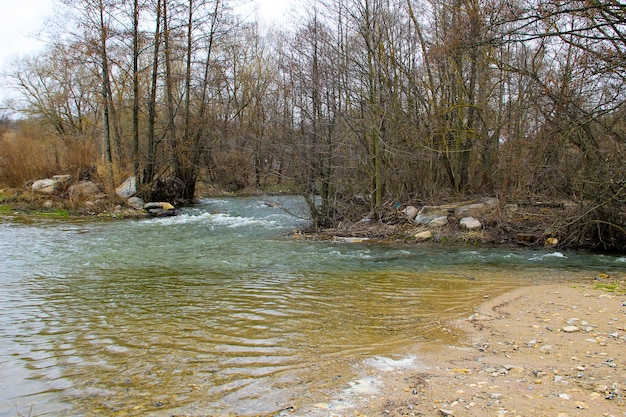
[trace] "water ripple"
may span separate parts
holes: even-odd
[[[329,389],[348,386],[359,379],[359,367],[376,357],[403,357],[419,342],[455,343],[455,335],[445,331],[445,321],[466,315],[486,297],[520,285],[570,279],[577,270],[622,273],[626,265],[622,258],[539,251],[473,250],[462,248],[293,241],[284,234],[307,223],[258,198],[209,200],[175,218],[140,221],[0,223],[0,417],[27,415],[32,404],[32,415],[131,416],[217,413],[247,415],[275,412],[288,404],[325,398]],[[280,202],[297,211],[296,199],[279,198]]]

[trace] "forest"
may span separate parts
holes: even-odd
[[[44,53],[19,59],[6,71],[20,98],[6,105],[20,117],[4,116],[0,129],[0,185],[19,188],[28,181],[59,173],[96,177],[109,192],[129,175],[136,175],[145,199],[190,202],[202,190],[237,192],[244,190],[284,190],[305,196],[316,227],[332,227],[348,219],[382,219],[400,203],[445,201],[495,195],[502,201],[568,201],[573,208],[558,226],[571,243],[603,249],[626,250],[626,182],[624,156],[626,149],[626,2],[612,0],[305,0],[280,24],[266,29],[242,12],[241,4],[226,0],[62,0],[55,21],[49,25],[50,41]]]

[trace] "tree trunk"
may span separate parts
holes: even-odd
[[[138,176],[140,172],[139,157],[139,52],[139,9],[138,0],[133,0],[133,75],[133,93],[132,116],[132,134],[133,138],[132,147],[133,172],[135,176]]]
[[[150,96],[148,106],[148,117],[147,150],[146,165],[145,174],[143,178],[143,184],[151,184],[154,179],[156,160],[156,143],[155,134],[156,112],[156,102],[158,83],[159,57],[159,53],[161,38],[160,28],[161,24],[161,0],[157,0],[157,8],[154,44],[154,50],[152,66]]]
[[[106,169],[108,192],[113,192],[115,186],[115,182],[113,176],[112,164],[111,141],[110,116],[109,111],[111,100],[110,93],[111,89],[110,86],[109,63],[107,51],[107,29],[104,16],[104,3],[100,0],[99,3],[100,43],[100,61],[102,73],[102,83],[103,115],[103,137],[102,141],[103,153],[103,157]]]

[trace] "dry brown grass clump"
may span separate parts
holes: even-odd
[[[94,142],[81,138],[68,138],[64,140],[55,135],[50,134],[38,127],[18,124],[16,128],[6,130],[0,137],[0,185],[7,187],[21,187],[30,181],[50,177],[57,174],[70,174],[76,178],[96,160],[96,148]]]

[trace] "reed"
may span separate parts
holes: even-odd
[[[57,174],[69,174],[78,179],[79,173],[89,168],[92,164],[96,157],[95,144],[83,138],[72,138],[63,140],[57,136],[48,134],[36,128],[27,127],[15,129],[4,133],[0,139],[0,185],[7,187],[22,187],[34,180],[50,177]]]

